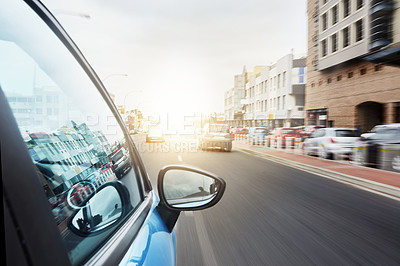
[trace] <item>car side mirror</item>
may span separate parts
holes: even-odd
[[[221,178],[209,172],[196,168],[180,165],[169,165],[160,170],[158,178],[158,191],[160,198],[160,205],[157,207],[159,212],[171,232],[181,211],[192,211],[205,209],[214,206],[222,197],[224,193],[226,185],[225,181]]]
[[[75,205],[71,206],[75,210],[68,222],[68,228],[74,233],[80,236],[87,236],[97,234],[109,229],[115,225],[132,210],[129,193],[127,189],[123,183],[119,181],[113,181],[106,183],[100,187],[78,206]]]

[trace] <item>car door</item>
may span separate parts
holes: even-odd
[[[121,262],[158,262],[147,254],[156,252],[165,264],[175,264],[175,237],[154,210],[158,203],[134,145],[110,97],[97,76],[74,44],[46,8],[36,1],[1,1],[0,20],[0,98],[0,167],[3,184],[3,198],[7,265],[76,265],[84,263],[92,264],[115,265]]]
[[[323,129],[319,129],[311,136],[313,137],[309,139],[310,144],[308,145],[312,148],[310,148],[313,154],[318,154],[320,147],[322,139],[325,133],[325,130]]]

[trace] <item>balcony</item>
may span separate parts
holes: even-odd
[[[305,93],[305,84],[293,84],[291,88],[291,91],[288,93],[291,95],[304,95]]]
[[[392,42],[391,37],[390,27],[391,21],[391,15],[394,10],[394,3],[390,0],[375,0],[371,2],[370,15],[370,20],[371,18],[370,27],[371,31],[370,42],[370,49],[373,50],[386,46]]]

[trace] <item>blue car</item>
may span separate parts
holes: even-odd
[[[138,265],[176,265],[176,252],[174,227],[181,212],[200,210],[213,206],[221,199],[226,186],[224,180],[204,170],[182,165],[169,165],[161,169],[158,176],[158,196],[154,191],[138,152],[111,98],[98,76],[62,27],[44,5],[37,0],[13,1],[0,0],[0,122],[0,169],[2,178],[5,255],[3,259],[6,265]]]
[[[266,140],[266,136],[268,136],[268,131],[266,127],[252,127],[249,132],[249,137],[250,135],[252,145],[264,145]]]

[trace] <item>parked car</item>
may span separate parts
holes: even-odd
[[[387,123],[389,124],[377,125],[375,126],[368,132],[361,134],[361,137],[366,139],[372,136],[382,130],[383,131],[384,131],[388,128],[400,128],[400,123]]]
[[[356,130],[351,128],[320,128],[312,135],[304,141],[304,153],[307,155],[318,155],[318,156],[326,159],[331,158],[336,155],[351,155],[356,142],[359,137]]]
[[[232,147],[232,138],[229,132],[229,125],[225,124],[207,124],[204,128],[202,134],[198,138],[198,149],[205,150],[209,148],[218,148],[222,150],[231,151]]]
[[[224,180],[206,171],[189,166],[173,165],[163,167],[158,174],[158,197],[152,186],[144,165],[129,133],[104,85],[64,29],[40,1],[26,0],[2,1],[0,12],[0,81],[0,120],[5,126],[0,126],[0,143],[4,233],[5,253],[2,257],[6,265],[175,265],[176,261],[176,252],[174,227],[181,212],[201,210],[213,206],[221,199],[226,186]],[[126,149],[127,153],[122,155],[131,166],[118,179],[109,162],[114,150],[113,143],[124,143],[115,147]],[[20,112],[22,101],[24,109],[34,107],[31,112]],[[45,115],[46,109],[53,110],[52,115]],[[196,194],[201,187],[201,198]],[[113,167],[119,160],[113,158]]]
[[[299,138],[300,136],[299,132],[295,128],[289,127],[284,127],[280,128],[276,128],[270,132],[270,133],[269,137],[275,141],[277,141],[279,136],[282,140],[282,147],[286,147],[286,140],[288,137]]]
[[[249,131],[249,129],[247,128],[237,128],[231,131],[231,137],[234,138],[236,137],[234,136],[241,136],[243,137],[247,135]]]
[[[300,130],[299,129],[299,134],[302,141],[309,137],[313,134],[314,134],[317,129],[321,128],[325,128],[325,126],[317,125],[308,125],[310,126],[305,126],[304,129]]]
[[[163,142],[165,141],[163,133],[161,127],[157,125],[151,125],[153,126],[149,126],[148,131],[146,135],[146,143],[157,142]]]
[[[129,155],[123,150],[125,149],[118,149],[120,150],[115,151],[113,155],[111,157],[111,161],[113,169],[114,172],[117,178],[120,179],[125,176],[125,175],[131,168],[131,164],[129,159]]]
[[[372,130],[372,134],[367,137],[363,136],[356,143],[353,153],[353,158],[355,162],[361,165],[393,171],[400,171],[400,158],[399,154],[400,150],[400,127],[393,124],[389,126],[377,126]]]
[[[250,128],[248,135],[251,140],[252,145],[256,145],[265,144],[265,139],[267,135],[268,137],[268,129],[265,127],[254,127]]]

